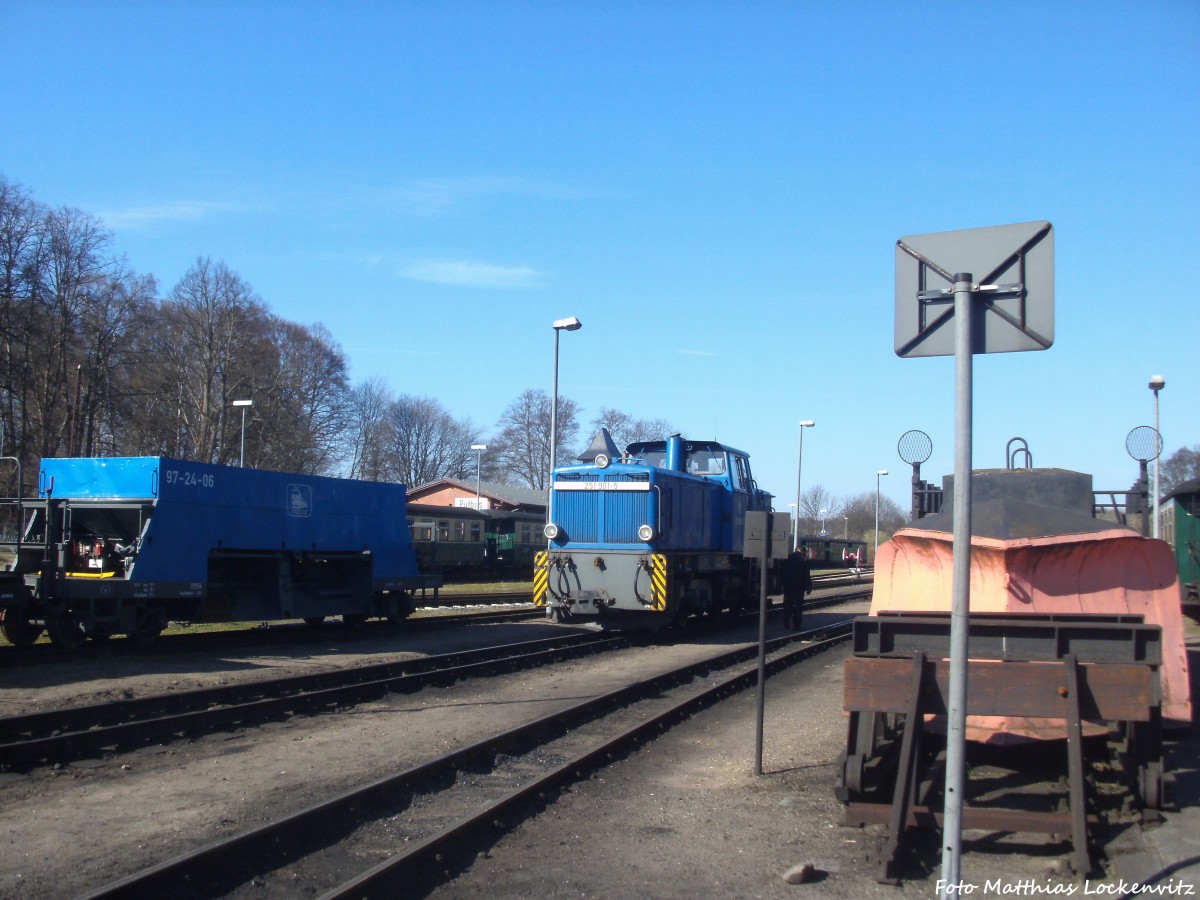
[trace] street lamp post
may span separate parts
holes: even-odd
[[[246,417],[246,410],[253,405],[253,400],[233,400],[232,406],[241,408],[241,443],[240,450],[239,467],[244,467],[245,447]]]
[[[1159,469],[1162,445],[1161,434],[1159,428],[1159,393],[1165,386],[1165,379],[1160,375],[1153,375],[1148,385],[1154,395],[1154,426],[1157,442],[1157,452],[1154,459],[1153,478],[1153,512],[1152,535],[1156,538],[1160,538],[1160,494]]]
[[[486,450],[487,446],[481,442],[470,445],[470,449],[477,452],[476,501],[475,508],[478,512],[480,508],[480,486],[481,458],[482,452]]]
[[[801,492],[802,458],[803,439],[804,429],[813,427],[816,423],[812,420],[804,420],[799,422],[800,431],[799,436],[798,462],[797,477],[796,500],[796,514],[793,537],[793,548],[798,544],[799,536],[798,530],[799,526],[799,519]]]
[[[557,439],[558,378],[559,358],[559,336],[561,331],[574,331],[583,327],[581,322],[576,316],[555,320],[552,324],[555,338],[554,347],[553,387],[552,392],[550,435],[550,469],[547,487],[552,487],[554,469],[556,465]],[[547,508],[548,518],[552,512],[548,503]]]
[[[877,557],[879,538],[879,517],[880,495],[880,478],[888,474],[888,470],[877,470],[877,483],[875,513],[875,533],[874,544],[875,556]],[[876,561],[873,559],[872,564]]]
[[[581,321],[574,316],[553,321],[553,327],[555,336],[553,382],[551,413],[550,457],[550,467],[551,477],[556,464],[557,438],[558,379],[559,357],[559,336],[561,331],[575,331],[582,327]]]

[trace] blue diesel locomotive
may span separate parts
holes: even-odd
[[[534,602],[559,619],[588,617],[603,625],[681,625],[689,615],[739,610],[753,602],[759,581],[755,561],[742,557],[745,513],[770,510],[771,495],[755,486],[747,453],[713,441],[688,441],[676,435],[664,441],[632,443],[621,456],[604,430],[593,445],[592,462],[559,467],[553,472],[548,521],[545,531],[550,546],[534,560]]]
[[[302,619],[315,623],[335,614],[352,623],[374,616],[400,620],[414,608],[412,592],[438,586],[440,578],[419,573],[406,521],[405,486],[210,465],[160,457],[43,459],[37,498],[7,501],[0,544],[0,626],[11,643],[28,646],[46,629],[53,642],[67,647],[120,632],[142,642],[154,640],[170,620],[213,618],[248,620]]]

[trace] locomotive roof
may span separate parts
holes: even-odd
[[[688,450],[702,449],[719,450],[746,457],[750,455],[739,449],[721,443],[714,440],[697,440],[681,438]],[[666,450],[667,440],[657,440],[655,441],[633,442],[627,446],[627,451],[630,455],[635,456],[647,450]]]

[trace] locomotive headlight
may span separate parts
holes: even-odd
[[[610,465],[611,461],[610,457],[607,454],[601,453],[596,455],[594,461],[596,466],[602,469],[606,468]]]
[[[550,540],[556,539],[559,535],[560,531],[557,525],[553,523],[547,523],[543,529],[543,533],[546,538]]]
[[[655,537],[655,533],[653,527],[647,524],[644,524],[638,528],[638,538],[644,542],[649,542]]]

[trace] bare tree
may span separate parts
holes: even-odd
[[[501,430],[493,440],[493,449],[490,454],[497,469],[509,483],[528,487],[537,490],[545,490],[548,484],[550,460],[550,441],[551,399],[545,391],[531,389],[526,391],[508,406],[498,424]],[[578,407],[572,400],[559,396],[557,415],[557,447],[564,448],[574,443],[578,432]],[[561,462],[565,454],[560,450],[559,457]]]
[[[623,450],[631,443],[646,441],[663,440],[673,433],[673,429],[665,419],[644,420],[636,418],[622,411],[606,407],[602,407],[598,415],[591,422],[592,435],[596,433],[602,428],[607,428],[617,447]]]
[[[310,474],[330,474],[337,463],[347,414],[348,386],[348,365],[344,354],[324,325],[308,327],[271,317],[270,345],[257,348],[262,365],[256,365],[250,378],[255,406],[255,459],[258,466]]]
[[[841,514],[848,517],[848,527],[850,538],[866,541],[873,544],[875,537],[876,492],[870,491],[856,495],[845,502]],[[907,515],[890,497],[879,495],[879,542],[882,543],[907,523]]]
[[[817,484],[802,490],[800,501],[800,509],[797,514],[798,518],[798,535],[803,536],[815,536],[819,534],[824,519],[827,530],[832,530],[827,523],[843,519],[842,503],[835,498],[824,486]],[[843,529],[837,529],[835,534],[841,534]],[[820,515],[825,511],[825,516]]]
[[[385,431],[385,419],[388,409],[394,402],[393,395],[382,378],[373,377],[351,390],[347,402],[344,454],[347,460],[347,473],[350,478],[377,481],[385,479],[384,451]]]
[[[247,283],[224,264],[202,257],[187,271],[171,293],[175,313],[173,342],[167,347],[170,378],[179,388],[178,420],[181,448],[189,458],[209,462],[230,462],[237,458],[238,447],[229,444],[232,399],[252,399],[254,384],[249,363],[255,343],[265,341],[269,326],[268,312]]]
[[[131,327],[153,303],[156,286],[153,276],[136,276],[126,270],[122,261],[118,268],[100,286],[82,317],[81,328],[84,356],[77,370],[79,378],[72,417],[71,442],[68,453],[83,455],[116,455],[122,452],[126,436],[125,393],[136,361],[131,344]]]
[[[1190,448],[1183,447],[1161,461],[1159,474],[1160,490],[1164,496],[1180,484],[1190,480],[1200,478],[1200,445],[1196,445]]]
[[[32,385],[28,398],[30,406],[30,424],[40,437],[37,453],[46,456],[64,449],[70,452],[69,431],[75,423],[73,389],[79,383],[78,372],[84,357],[81,334],[83,317],[109,273],[108,261],[102,256],[112,238],[96,219],[79,211],[64,208],[46,214],[41,225],[41,251],[36,258],[37,269],[32,297],[33,333],[37,342],[29,368]]]
[[[461,478],[468,469],[474,471],[474,457],[469,448],[478,438],[478,432],[468,420],[455,420],[438,401],[428,398],[419,398],[405,395],[397,399],[388,409],[384,419],[383,469],[389,479],[412,487],[448,477]]]
[[[3,443],[0,452],[15,454],[29,462],[33,436],[29,424],[29,393],[32,382],[33,320],[33,300],[37,290],[40,252],[43,242],[39,223],[44,213],[22,188],[0,177],[0,353],[4,354],[0,362],[0,422],[3,428]]]

